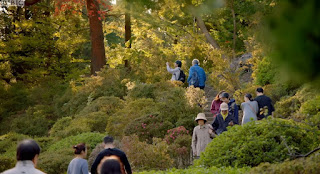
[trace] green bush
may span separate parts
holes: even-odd
[[[318,153],[306,158],[302,158],[290,161],[286,161],[282,163],[273,164],[267,163],[263,163],[256,167],[251,169],[249,173],[254,174],[258,173],[261,174],[277,173],[278,174],[318,174],[320,170],[320,164],[319,166],[320,160],[320,154]]]
[[[248,172],[249,170],[249,168],[241,168],[223,167],[219,168],[215,167],[208,168],[202,167],[191,167],[187,169],[170,169],[163,171],[154,171],[156,170],[138,172],[138,174],[222,174],[220,173],[227,174],[244,174]]]
[[[135,134],[139,137],[140,141],[146,141],[150,143],[152,143],[152,141],[153,137],[162,138],[163,138],[169,128],[170,129],[174,127],[172,123],[167,121],[156,114],[152,114],[154,115],[150,115],[144,116],[134,120],[127,125],[125,129],[125,135],[129,136]]]
[[[275,77],[278,72],[277,71],[276,67],[272,61],[269,58],[265,57],[258,63],[258,64],[256,68],[254,68],[254,71],[252,75],[254,78],[255,83],[259,85],[264,86],[269,84],[273,84],[275,81]]]
[[[55,137],[65,137],[65,134],[64,129],[69,126],[72,120],[72,117],[66,117],[62,118],[56,121],[56,122],[53,126],[49,132],[50,136]]]
[[[110,134],[114,136],[117,136],[122,137],[124,133],[124,131],[127,125],[132,121],[140,117],[145,115],[154,113],[156,110],[155,105],[156,107],[156,103],[152,99],[148,99],[142,98],[143,99],[138,99],[134,101],[126,101],[125,104],[124,108],[120,110],[111,116],[109,117],[107,126],[106,127],[106,131]]]
[[[10,157],[2,156],[0,156],[0,172],[2,172],[9,169],[14,167],[16,162],[16,160]]]
[[[138,136],[134,135],[133,135],[129,137],[124,137],[122,140],[122,150],[126,153],[134,171],[138,170],[159,169],[166,169],[172,167],[173,163],[173,161],[170,157],[168,153],[168,149],[169,147],[166,142],[161,139],[157,138],[153,138],[152,140],[153,144],[148,144],[148,143],[143,141],[143,142],[139,141],[139,140]]]
[[[102,96],[104,97],[100,97],[93,101],[89,103],[88,104],[83,110],[81,110],[79,114],[81,115],[85,115],[94,112],[102,112],[108,115],[112,115],[113,114],[118,110],[122,108],[123,108],[124,102],[120,98],[111,96]]]
[[[155,94],[154,93],[156,86],[156,84],[150,84],[136,83],[133,88],[128,91],[128,95],[127,96],[132,99],[145,98],[155,98]]]
[[[271,118],[256,122],[251,122],[242,126],[235,126],[214,139],[207,147],[204,153],[201,154],[200,159],[196,163],[197,165],[212,166],[233,166],[237,167],[250,166],[256,166],[263,162],[271,162],[269,163],[281,162],[294,155],[306,153],[319,145],[319,132],[317,129],[301,123],[297,123],[291,120],[275,119]]]
[[[62,174],[66,173],[68,166],[70,162],[74,157],[72,148],[70,147],[68,148],[64,148],[58,149],[54,151],[47,151],[39,155],[38,168],[42,171],[47,173],[48,174]]]
[[[87,145],[88,146],[93,148],[94,147],[98,144],[102,142],[105,135],[98,133],[83,133],[75,136],[71,136],[58,141],[50,146],[47,151],[52,152],[56,151],[57,150],[65,148],[69,148],[72,149],[72,146],[81,143],[86,143]],[[90,155],[90,148],[88,151],[88,155]]]

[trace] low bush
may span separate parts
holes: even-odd
[[[271,118],[256,122],[251,122],[242,126],[235,126],[214,139],[207,147],[204,153],[201,154],[200,159],[195,163],[198,165],[203,165],[208,167],[215,166],[219,167],[224,166],[242,167],[245,166],[256,166],[263,162],[271,162],[269,163],[281,162],[295,155],[306,153],[319,145],[319,130],[304,124],[295,122],[291,120],[275,119]]]
[[[66,173],[68,166],[70,162],[74,157],[72,146],[71,147],[58,149],[54,151],[47,151],[39,155],[38,168],[42,171],[48,174],[61,174]]]
[[[265,163],[261,164],[257,167],[251,169],[249,173],[252,174],[260,173],[261,174],[277,173],[278,174],[318,174],[320,170],[320,164],[319,166],[320,160],[320,154],[318,153],[317,153],[307,158],[302,158],[290,161],[286,161],[282,163],[275,164]]]
[[[161,139],[157,138],[153,138],[152,140],[153,144],[148,144],[147,142],[143,142],[139,141],[139,137],[135,135],[133,135],[129,137],[124,137],[122,140],[122,150],[126,153],[134,171],[140,170],[159,169],[163,170],[172,167],[173,163],[173,161],[168,153],[168,149],[169,147],[166,142]]]
[[[9,169],[14,167],[15,166],[16,160],[13,158],[4,156],[0,156],[0,172],[2,172]]]
[[[208,168],[202,167],[191,167],[187,169],[174,169],[176,168],[166,170],[164,171],[154,171],[156,170],[138,172],[138,174],[222,174],[220,173],[227,174],[246,174],[249,170],[249,168],[241,168],[223,167],[219,168],[215,167]]]
[[[140,141],[146,141],[150,143],[152,143],[152,141],[153,137],[162,138],[163,138],[169,128],[170,129],[174,127],[172,123],[167,121],[163,118],[156,114],[154,115],[150,115],[144,116],[134,120],[128,124],[125,130],[125,135],[129,136],[135,134],[139,137]]]

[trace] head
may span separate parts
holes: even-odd
[[[258,95],[263,95],[264,91],[263,88],[260,87],[256,89],[257,96]]]
[[[195,120],[198,124],[198,125],[202,126],[203,125],[207,122],[207,120],[204,113],[199,113],[196,118]]]
[[[228,110],[229,108],[227,103],[223,102],[220,106],[220,110],[221,114],[225,115],[228,114]]]
[[[226,91],[223,90],[219,92],[216,96],[214,100],[216,100],[216,101],[220,100],[220,95]]]
[[[192,63],[193,67],[195,65],[200,65],[199,60],[197,59],[193,59]]]
[[[182,62],[178,60],[175,62],[175,67],[180,67],[181,69],[182,63]]]
[[[121,174],[121,171],[120,164],[117,160],[113,159],[108,159],[110,160],[107,160],[103,162],[101,167],[100,174]]]
[[[245,94],[244,99],[247,103],[247,101],[252,101],[253,99],[251,94]]]
[[[114,141],[113,137],[109,136],[105,136],[107,137],[104,137],[104,140],[105,148],[113,148],[114,146]]]
[[[75,145],[74,147],[73,145],[74,153],[75,155],[79,155],[83,157],[84,158],[86,157],[87,153],[87,149],[85,144],[83,143],[82,143]]]
[[[16,156],[18,161],[22,161],[29,160],[33,161],[33,162],[36,167],[37,162],[40,152],[40,147],[34,140],[28,139],[26,140],[24,140],[19,143],[17,148],[17,152]]]
[[[229,94],[227,92],[223,92],[219,97],[220,97],[220,100],[226,103],[229,103]]]

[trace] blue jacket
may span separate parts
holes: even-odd
[[[206,75],[204,70],[198,65],[193,65],[195,66],[191,66],[189,72],[189,76],[187,80],[187,81],[189,84],[190,86],[190,83],[189,83],[191,79],[193,72],[196,71],[199,77],[199,87],[205,87]]]
[[[234,124],[239,124],[238,119],[238,107],[235,102],[235,99],[230,99],[230,100],[228,104],[229,108],[229,112],[234,118],[233,117]]]

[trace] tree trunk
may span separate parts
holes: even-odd
[[[131,17],[129,12],[126,12],[125,15],[125,40],[126,48],[131,48]],[[130,64],[129,66],[129,60],[124,60],[125,64],[125,67],[128,68],[129,68]],[[129,10],[128,8],[130,8],[131,7],[128,7],[127,6],[127,10]],[[127,43],[128,42],[130,43]]]
[[[231,13],[232,11],[233,21],[233,26],[234,24],[233,31],[233,49],[232,47],[233,58],[237,57],[236,56],[235,54],[236,40],[237,35],[236,34],[236,18],[234,8],[234,0],[232,0]]]
[[[87,0],[87,10],[89,15],[90,31],[92,47],[91,50],[92,55],[91,56],[91,74],[96,76],[96,72],[101,70],[106,63],[105,51],[104,42],[104,37],[102,27],[102,22],[99,18],[99,13],[98,15],[99,8],[98,4],[93,0]]]
[[[207,40],[213,47],[213,48],[218,49],[220,49],[220,47],[217,42],[217,41],[212,38],[206,27],[204,22],[201,17],[202,16],[196,15],[195,16],[197,23],[197,24],[201,30],[204,34]]]
[[[40,2],[40,0],[26,0],[25,2],[25,6],[29,6],[34,4]]]

